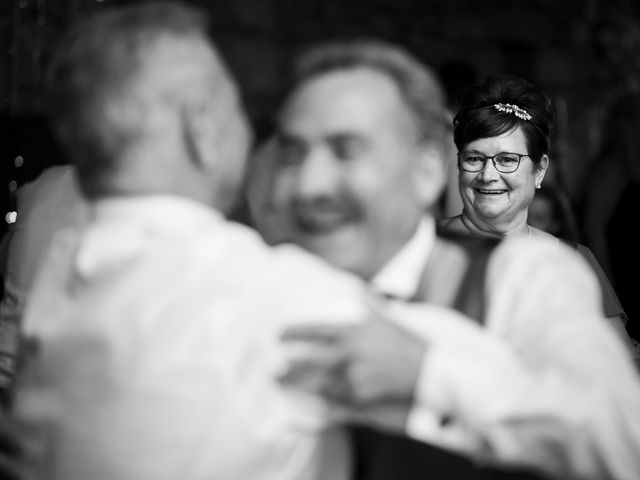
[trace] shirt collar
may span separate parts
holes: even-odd
[[[409,299],[414,295],[417,288],[427,259],[434,245],[436,236],[435,231],[435,220],[431,217],[422,217],[415,232],[410,239],[371,280],[372,286],[383,294],[402,299]]]
[[[206,205],[185,197],[166,195],[134,195],[104,198],[90,203],[90,220],[79,234],[74,256],[74,270],[79,279],[88,279],[108,270],[135,260],[149,247],[150,235],[155,238],[189,239],[198,238],[199,233],[216,228],[224,222],[223,215]]]
[[[210,225],[212,221],[217,222],[223,220],[222,214],[216,210],[204,204],[186,197],[170,195],[142,195],[138,196],[131,196],[109,197],[94,202],[92,206],[93,219],[101,222],[121,222],[128,223],[133,222],[140,226],[163,231],[190,234]]]

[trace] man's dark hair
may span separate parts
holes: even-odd
[[[422,140],[436,139],[441,140],[447,131],[448,119],[446,113],[445,94],[436,74],[402,47],[375,39],[357,39],[355,40],[339,40],[311,46],[305,50],[295,59],[286,86],[285,95],[308,80],[320,75],[337,71],[364,68],[379,72],[390,78],[397,87],[401,97],[411,112],[418,136]]]

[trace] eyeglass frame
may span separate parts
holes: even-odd
[[[481,167],[477,170],[468,170],[464,168],[462,163],[461,156],[465,153],[472,153],[470,152],[457,152],[458,164],[463,171],[470,173],[477,173],[482,171],[486,166],[487,160],[491,159],[493,165],[496,170],[500,173],[513,173],[518,170],[520,164],[523,157],[527,157],[532,158],[527,154],[521,154],[514,152],[500,152],[492,156],[477,153],[477,156],[483,158],[483,162]],[[514,155],[518,156],[518,162],[515,168],[516,169],[506,172],[500,170],[494,158],[501,155]]]

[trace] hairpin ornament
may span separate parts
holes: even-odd
[[[499,103],[493,105],[499,111],[507,113],[513,113],[517,117],[523,120],[529,121],[533,118],[527,111],[521,108],[516,105]]]

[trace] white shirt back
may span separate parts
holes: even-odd
[[[284,359],[278,336],[284,326],[297,322],[358,321],[364,312],[362,284],[295,248],[268,249],[251,229],[225,221],[220,215],[196,203],[173,197],[108,200],[96,205],[93,221],[83,230],[67,232],[56,239],[36,285],[25,318],[25,333],[36,340],[38,348],[17,391],[17,415],[35,422],[48,439],[41,467],[49,479],[283,479],[341,478],[347,474],[348,460],[340,430],[326,431],[332,424],[327,408],[319,401],[299,392],[285,391],[276,380]],[[333,447],[329,460],[322,458]]]

